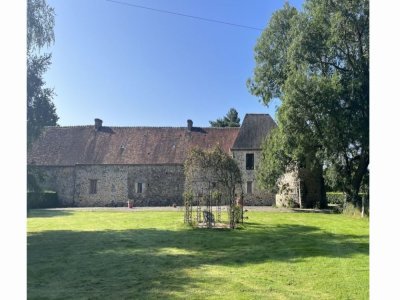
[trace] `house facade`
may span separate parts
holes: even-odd
[[[186,127],[105,127],[100,119],[95,119],[95,124],[90,126],[46,127],[41,135],[33,145],[28,154],[28,165],[39,170],[44,175],[43,188],[56,191],[63,206],[125,206],[128,200],[132,200],[135,206],[165,206],[173,204],[182,205],[185,179],[183,166],[189,150],[196,147],[206,150],[218,146],[236,160],[242,173],[245,205],[275,205],[275,195],[259,189],[255,179],[255,173],[260,159],[262,142],[276,124],[268,114],[246,114],[241,127],[231,128],[194,127],[192,121],[188,119]]]

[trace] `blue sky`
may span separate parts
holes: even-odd
[[[55,43],[49,50],[53,55],[51,68],[46,74],[47,86],[54,87],[57,95],[54,101],[60,118],[59,124],[63,126],[92,124],[94,118],[102,118],[106,126],[185,126],[187,119],[192,119],[195,126],[209,126],[209,121],[224,116],[231,107],[236,108],[242,120],[245,113],[268,113],[274,117],[277,102],[267,108],[248,92],[245,81],[252,76],[254,65],[254,47],[261,31],[254,30],[203,21],[126,6],[102,0],[46,0],[56,10]],[[284,1],[240,0],[119,0],[123,2],[260,28],[265,28],[272,13],[283,6]],[[303,1],[288,1],[299,9]]]

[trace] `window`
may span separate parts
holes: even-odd
[[[142,193],[143,190],[142,183],[139,183],[138,181],[137,186],[137,193]]]
[[[90,186],[89,193],[92,194],[96,194],[97,192],[97,181],[99,180],[95,179],[90,179]]]
[[[254,155],[253,153],[250,153],[246,154],[246,170],[254,170]]]
[[[252,194],[252,181],[247,181],[247,194]]]

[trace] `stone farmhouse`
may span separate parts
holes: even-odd
[[[33,145],[28,154],[28,165],[38,169],[44,176],[43,188],[56,191],[62,204],[66,206],[125,206],[128,200],[132,200],[135,206],[165,206],[174,204],[182,205],[185,179],[183,165],[188,152],[193,147],[209,149],[217,145],[236,160],[242,172],[245,205],[275,205],[275,194],[260,190],[257,186],[255,178],[255,170],[260,159],[262,142],[276,124],[268,114],[246,114],[241,127],[229,128],[195,127],[190,119],[185,127],[105,127],[101,119],[95,119],[95,125],[85,126],[46,127],[41,135]]]

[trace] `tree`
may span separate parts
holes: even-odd
[[[51,64],[51,54],[45,53],[41,55],[40,51],[43,47],[51,45],[54,41],[54,27],[55,21],[54,14],[54,9],[47,5],[45,0],[28,0],[27,3],[27,144],[29,148],[32,143],[40,134],[43,127],[57,124],[58,117],[56,111],[53,101],[55,94],[54,89],[46,87],[43,76]],[[27,173],[27,178],[28,190],[35,191],[40,191],[40,183],[43,179],[43,174],[38,170],[28,166]]]
[[[288,171],[290,167],[293,167],[292,160],[286,150],[287,149],[285,143],[284,136],[280,127],[275,128],[271,129],[270,133],[262,146],[261,164],[260,163],[256,174],[260,187],[264,188],[270,191],[277,192],[277,183],[282,174]]]
[[[226,116],[221,119],[217,119],[216,121],[209,121],[211,126],[214,127],[240,127],[240,118],[238,117],[238,113],[235,108],[231,108],[228,112]]]
[[[43,127],[57,124],[58,118],[53,101],[55,94],[54,89],[46,87],[46,83],[43,76],[51,64],[51,54],[47,53],[40,54],[41,49],[54,43],[54,35],[55,13],[53,8],[47,5],[46,0],[28,0],[27,5],[27,135],[28,147],[38,137]]]
[[[261,98],[262,102],[267,105],[273,98],[278,97],[283,101],[278,111],[278,121],[279,133],[264,144],[263,177],[275,168],[275,172],[284,172],[280,166],[289,162],[310,166],[315,169],[328,168],[333,170],[330,174],[335,174],[337,183],[347,196],[347,200],[360,206],[359,190],[364,177],[368,174],[369,156],[369,2],[365,0],[346,1],[330,0],[306,0],[303,11],[299,11],[287,4],[273,15],[270,22],[258,41],[255,50],[256,67],[253,78],[247,81],[251,93]],[[279,146],[266,148],[271,142]],[[286,156],[277,155],[283,149]]]

